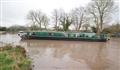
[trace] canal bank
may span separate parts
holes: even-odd
[[[23,47],[19,46],[12,47],[14,46],[11,45],[7,45],[5,46],[1,46],[0,49],[0,70],[31,70],[31,63],[30,59],[26,56],[26,51]]]

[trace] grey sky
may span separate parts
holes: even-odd
[[[26,16],[29,10],[39,9],[43,12],[47,14],[49,17],[51,16],[51,12],[55,9],[57,9],[61,8],[65,10],[67,12],[68,12],[72,9],[76,7],[82,6],[86,6],[91,0],[0,0],[0,25],[3,26],[9,26],[17,24],[20,25],[25,25],[29,22],[26,21]],[[120,15],[120,13],[118,17],[117,15],[118,18]],[[118,0],[117,2],[119,2]]]

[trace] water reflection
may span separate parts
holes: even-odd
[[[13,42],[14,40],[18,43],[17,44],[23,45],[27,50],[27,53],[33,61],[33,66],[34,64],[33,70],[120,70],[119,68],[120,64],[120,53],[120,39],[113,39],[105,43],[106,42],[92,42],[74,41],[64,41],[46,40],[30,40],[20,41],[20,40],[17,35],[13,35],[11,36],[16,38],[11,38],[9,34],[9,37],[3,38],[4,39],[11,39]],[[2,41],[1,39],[0,41]]]

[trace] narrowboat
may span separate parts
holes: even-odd
[[[65,40],[72,41],[70,40],[83,41],[99,41],[104,42],[110,39],[107,35],[108,34],[101,34],[98,36],[97,37],[96,33],[88,32],[89,33],[85,32],[51,32],[42,31],[38,32],[21,32],[17,34],[23,39],[33,39],[48,40]]]

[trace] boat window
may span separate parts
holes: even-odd
[[[33,32],[32,35],[35,35],[35,32]]]
[[[27,32],[27,35],[29,35],[29,32]]]
[[[68,34],[68,37],[70,37],[70,34]]]
[[[19,33],[25,33],[23,31],[19,31]]]
[[[22,33],[24,32],[19,32]]]
[[[74,37],[76,37],[76,34],[74,34]]]
[[[52,36],[52,33],[47,34],[50,36]]]
[[[82,35],[79,35],[79,37],[82,37]]]
[[[83,34],[83,38],[85,35],[86,34]]]
[[[92,36],[92,38],[95,38],[95,36]]]

